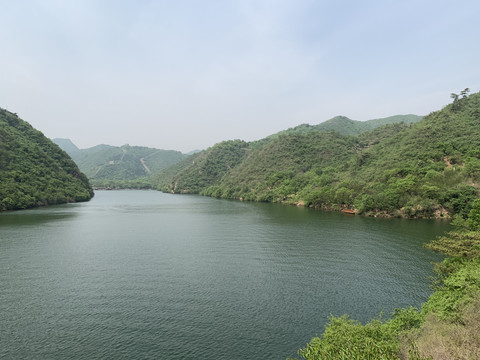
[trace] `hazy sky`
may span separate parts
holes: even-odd
[[[316,124],[338,115],[345,115],[357,121],[409,113],[424,115],[441,108],[451,101],[449,94],[469,87],[474,92],[480,91],[480,0],[349,0],[162,0],[0,0],[0,106],[16,113],[49,137],[70,138],[80,149],[103,143],[114,145],[139,145],[184,151],[207,148],[220,141],[232,139],[256,140],[278,131],[304,123]]]

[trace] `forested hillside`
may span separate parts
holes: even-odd
[[[286,135],[292,135],[290,140],[294,142],[298,140],[293,135],[305,135],[311,133],[322,133],[335,131],[344,135],[359,134],[386,124],[418,122],[422,117],[414,115],[398,115],[386,118],[370,120],[364,122],[352,120],[342,116],[338,116],[317,125],[304,124],[277,133],[260,140],[247,143],[240,140],[222,142],[202,152],[193,154],[180,163],[161,172],[153,181],[156,187],[164,191],[184,193],[198,193],[210,186],[218,184],[222,177],[229,172],[236,166],[241,164],[243,160],[248,158],[247,155],[253,154],[254,159],[248,160],[252,165],[249,171],[260,174],[257,170],[266,168],[260,164],[279,160],[281,155],[274,150],[272,152],[277,159],[263,159],[263,155],[269,152],[261,149],[267,148],[271,142]],[[288,152],[295,144],[286,145],[290,149],[282,149],[277,143],[272,147]],[[295,149],[297,158],[293,157],[295,162],[302,152],[307,153],[306,149]],[[263,182],[262,179],[257,179],[253,175],[252,182]],[[224,161],[224,156],[229,157],[228,161]],[[312,139],[316,137],[312,135]],[[241,147],[242,151],[238,151]]]
[[[65,152],[40,132],[15,114],[0,108],[0,211],[29,208],[46,205],[89,200],[94,194],[87,178]]]
[[[157,149],[146,147],[123,145],[125,146],[118,147],[107,145],[99,145],[86,149],[78,149],[69,139],[54,139],[52,140],[70,154],[72,158],[86,175],[94,186],[149,187],[148,177],[157,173],[161,170],[170,166],[182,160],[186,156],[178,151]]]
[[[329,131],[298,128],[251,144],[244,143],[234,163],[223,162],[221,147],[212,152],[220,143],[203,153],[197,154],[198,158],[207,157],[215,167],[202,167],[202,163],[190,157],[184,161],[191,162],[188,169],[170,168],[157,178],[159,189],[164,191],[200,193],[221,198],[290,203],[329,209],[349,208],[361,213],[389,216],[418,217],[447,217],[455,213],[468,214],[471,202],[478,194],[480,170],[480,93],[469,96],[465,95],[440,111],[434,112],[418,122],[388,124],[354,136],[341,134],[337,131]],[[348,119],[338,117],[335,121],[343,125]]]
[[[153,180],[155,185],[167,192],[184,193],[198,193],[212,184],[218,183],[226,173],[237,166],[247,157],[249,150],[248,143],[240,140],[232,140],[219,143],[208,149],[185,158],[182,162],[162,171]]]

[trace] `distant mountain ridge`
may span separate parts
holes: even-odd
[[[333,118],[315,125],[303,124],[297,126],[272,135],[270,136],[277,137],[275,136],[295,133],[304,133],[318,131],[335,131],[343,135],[357,135],[374,129],[381,126],[389,124],[400,123],[402,122],[406,124],[414,123],[421,120],[422,116],[410,114],[406,115],[396,115],[388,117],[363,121],[353,120],[343,116],[337,116]]]
[[[71,157],[77,152],[80,150],[70,139],[66,139],[59,138],[55,139],[51,140],[56,144],[63,150]]]
[[[59,146],[68,153],[95,186],[100,185],[104,185],[106,181],[128,181],[142,179],[156,174],[161,170],[170,166],[180,161],[186,156],[179,151],[169,150],[164,150],[153,148],[137,146],[124,145],[120,147],[102,144],[86,149],[80,149],[68,139],[51,139]]]
[[[184,155],[177,151],[166,150],[137,146],[126,145],[119,147],[102,144],[86,149],[80,149],[69,139],[56,138],[52,140],[68,153],[95,186],[110,185],[118,185],[118,183],[127,181],[126,186],[137,186],[131,181],[142,179],[142,186],[148,186],[151,177],[154,183],[159,182],[154,176],[164,169],[176,164],[186,171],[195,171],[194,168],[199,166],[199,161],[194,167],[179,163],[185,158],[194,157],[201,159],[212,159],[216,156],[205,155],[204,151],[196,150]],[[386,118],[363,121],[355,121],[342,116],[338,116],[317,125],[302,124],[294,128],[285,130],[261,140],[250,143],[248,147],[251,149],[259,147],[281,135],[297,133],[336,131],[342,134],[358,134],[385,124],[400,122],[409,123],[419,121],[422,117],[414,115],[398,115]],[[211,165],[211,160],[206,160],[207,167]],[[220,176],[224,171],[218,171],[215,176]],[[215,148],[214,154],[218,154],[217,148]],[[247,150],[240,153],[245,155]],[[212,181],[211,173],[208,177]],[[235,154],[236,150],[231,149]],[[226,149],[230,145],[225,145]]]

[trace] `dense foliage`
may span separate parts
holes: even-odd
[[[297,194],[307,187],[315,178],[318,183],[326,185],[330,182],[332,173],[337,165],[345,162],[354,155],[356,142],[354,138],[341,135],[335,132],[327,132],[325,133],[315,133],[284,135],[268,143],[260,149],[253,151],[239,165],[228,172],[217,185],[212,185],[201,190],[203,194],[219,197],[259,201],[277,202],[288,201],[299,201]]]
[[[157,188],[164,191],[199,193],[222,198],[300,204],[312,207],[331,209],[351,208],[359,213],[388,216],[415,217],[448,217],[454,214],[467,215],[478,193],[480,174],[480,94],[465,95],[461,98],[457,98],[455,103],[416,122],[415,118],[391,117],[388,124],[366,132],[350,130],[343,132],[360,134],[354,136],[341,134],[337,131],[325,131],[325,127],[302,125],[254,143],[242,143],[240,152],[234,152],[235,159],[226,166],[223,157],[231,156],[229,146],[218,144],[208,150],[186,159],[184,163],[163,171],[156,179]],[[352,120],[341,117],[330,120],[329,127],[348,128]],[[205,166],[204,159],[208,159],[208,163],[219,166]],[[406,118],[408,123],[393,123]],[[373,122],[370,126],[382,124],[379,120]]]
[[[185,193],[198,193],[208,187],[209,185],[214,184],[221,180],[226,173],[240,164],[247,156],[249,148],[246,142],[239,140],[232,140],[219,143],[204,151],[191,155],[181,162],[163,171],[157,176],[156,180],[158,188],[166,192]]]
[[[359,359],[379,360],[388,359],[398,359],[401,346],[399,335],[408,332],[414,327],[420,325],[422,321],[422,317],[415,308],[396,310],[391,319],[387,322],[382,321],[382,319],[375,319],[364,325],[357,321],[350,319],[345,315],[341,317],[334,317],[332,316],[321,337],[315,337],[309,342],[305,348],[299,350],[299,355],[303,358],[308,360],[333,359]]]
[[[0,108],[0,211],[29,208],[46,205],[89,200],[93,195],[93,191],[86,177],[78,168],[68,155],[41,133],[26,122],[20,119],[17,115],[6,110]]]
[[[151,188],[152,186],[148,178],[166,168],[182,160],[186,156],[179,151],[169,150],[164,150],[146,147],[124,145],[120,147],[105,145],[99,145],[86,149],[78,149],[69,139],[53,139],[60,147],[70,154],[72,158],[78,165],[82,172],[86,174],[95,187],[107,186],[118,188]]]

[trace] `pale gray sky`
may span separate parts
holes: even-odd
[[[82,149],[102,143],[114,145],[131,144],[184,151],[206,148],[220,141],[238,138],[251,141],[302,123],[317,124],[339,114],[362,120],[410,113],[425,115],[450,103],[449,94],[469,87],[475,92],[480,91],[480,2],[476,0],[445,1],[441,0],[317,0],[161,0],[0,0],[0,106],[16,113],[49,137],[69,138]]]

